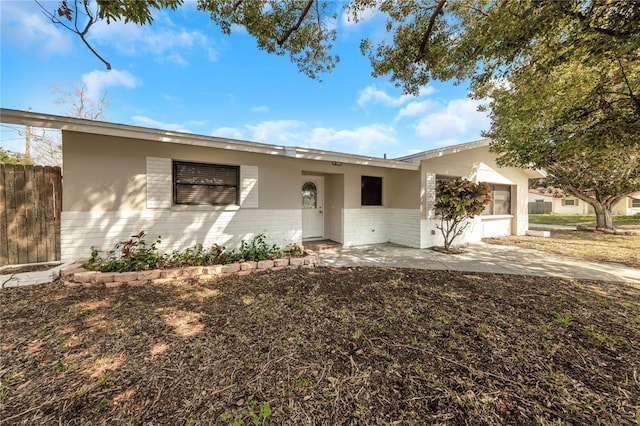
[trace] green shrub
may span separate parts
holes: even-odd
[[[180,251],[175,250],[168,254],[161,254],[157,247],[161,242],[160,236],[149,246],[144,239],[146,232],[142,231],[128,240],[117,243],[113,249],[100,256],[100,252],[92,246],[91,260],[84,266],[88,269],[103,272],[126,272],[179,267],[184,266],[203,266],[219,264],[226,264],[235,262],[256,261],[280,258],[286,255],[293,256],[298,256],[302,254],[302,247],[295,245],[288,245],[284,251],[276,245],[267,245],[266,236],[262,233],[253,237],[249,242],[242,240],[240,248],[227,252],[225,247],[215,244],[206,250],[201,244]]]
[[[108,251],[104,257],[99,257],[99,251],[94,247],[92,247],[91,260],[87,265],[88,269],[104,272],[117,272],[140,271],[162,267],[164,263],[164,256],[157,250],[157,245],[161,243],[161,236],[149,246],[143,238],[146,234],[142,231],[136,235],[133,235],[129,240],[118,242],[112,250]]]

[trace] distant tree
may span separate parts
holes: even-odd
[[[31,133],[31,140],[32,146],[31,157],[34,164],[43,165],[62,166],[62,145],[59,131],[49,131],[46,129],[42,129],[32,128]]]
[[[31,161],[27,160],[23,154],[14,152],[0,148],[0,163],[7,164],[31,164]]]
[[[564,193],[572,195],[593,206],[596,216],[597,228],[614,230],[611,213],[612,207],[619,201],[632,193],[640,191],[640,151],[629,149],[611,151],[607,153],[577,154],[568,161],[553,164],[546,168],[547,178],[532,182],[531,186],[544,191],[560,190]]]
[[[52,85],[52,90],[56,97],[54,101],[55,103],[64,107],[63,113],[68,116],[96,120],[103,119],[105,111],[108,105],[107,100],[108,95],[105,91],[98,99],[93,99],[88,96],[86,86],[80,82],[73,83],[69,83],[64,87],[57,85]],[[44,129],[36,129],[32,128],[31,132],[32,146],[32,151],[31,156],[35,164],[59,166],[62,166],[62,144],[60,132],[48,132]]]
[[[108,106],[108,92],[102,92],[97,100],[89,97],[87,88],[85,84],[81,82],[75,82],[71,83],[67,83],[64,88],[56,84],[52,85],[52,90],[56,96],[55,103],[64,107],[63,113],[68,116],[94,120],[99,120],[104,119],[104,113]]]
[[[596,213],[597,227],[612,229],[611,208],[615,203],[629,194],[640,190],[640,121],[635,118],[635,102],[640,102],[640,98],[633,100],[640,92],[640,70],[637,65],[614,58],[604,58],[597,62],[575,62],[555,67],[541,77],[529,72],[511,76],[505,83],[493,84],[487,93],[492,98],[491,105],[492,129],[484,134],[492,139],[492,150],[499,154],[498,161],[500,165],[545,169],[549,176],[538,185],[554,189],[560,189],[592,205]],[[536,68],[537,64],[528,64],[524,68]],[[538,84],[531,84],[533,78]]]
[[[474,217],[481,214],[491,199],[490,194],[490,188],[488,184],[483,182],[479,183],[475,183],[462,178],[457,178],[452,180],[445,180],[438,182],[436,190],[436,201],[434,208],[436,215],[439,216],[440,222],[436,227],[440,230],[444,240],[444,248],[448,252],[453,242],[466,228]]]

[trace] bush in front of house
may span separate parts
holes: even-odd
[[[91,260],[84,266],[90,270],[104,272],[124,272],[141,271],[153,269],[166,269],[187,266],[204,266],[237,262],[256,261],[280,258],[287,256],[300,256],[304,255],[303,248],[297,245],[288,245],[283,249],[275,245],[268,245],[264,234],[258,234],[248,241],[242,240],[240,248],[228,251],[222,246],[215,244],[209,248],[204,248],[201,243],[183,250],[177,250],[164,254],[159,251],[157,246],[161,244],[161,236],[149,245],[144,238],[146,233],[142,231],[132,236],[129,240],[118,242],[113,249],[101,255],[99,250],[92,246]]]

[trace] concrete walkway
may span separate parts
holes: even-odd
[[[467,245],[464,253],[455,255],[445,254],[428,249],[414,249],[388,243],[374,245],[351,247],[342,247],[318,251],[321,266],[379,266],[472,272],[481,272],[522,275],[544,276],[624,282],[640,285],[640,270],[611,263],[593,262],[511,246],[503,246],[478,243]],[[0,270],[0,285],[4,288],[45,283],[55,280],[64,264],[46,271],[42,271],[16,274],[3,274]]]
[[[578,228],[574,225],[565,225],[543,224],[537,224],[529,223],[529,228],[540,228],[544,229],[565,230],[574,230],[574,231]]]
[[[42,271],[38,271],[18,273],[7,273],[5,269],[15,265],[11,265],[0,269],[0,288],[7,288],[21,286],[33,285],[52,282],[60,276],[60,270],[65,267],[71,264],[72,262],[64,264],[59,264],[47,270]]]
[[[481,272],[585,279],[634,283],[640,285],[640,270],[611,263],[592,262],[538,251],[511,246],[492,245],[484,243],[477,243],[466,245],[464,253],[455,255],[441,253],[428,249],[414,249],[388,243],[375,245],[335,248],[318,252],[321,266],[382,266],[472,272]]]

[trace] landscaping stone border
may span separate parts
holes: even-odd
[[[108,288],[119,287],[123,285],[136,286],[151,284],[164,284],[194,282],[203,282],[228,276],[242,276],[256,273],[289,269],[313,268],[320,265],[319,257],[314,251],[306,250],[304,256],[298,257],[291,257],[269,260],[242,262],[220,265],[198,266],[191,266],[168,269],[160,269],[131,272],[100,272],[87,270],[82,266],[88,262],[89,258],[80,259],[61,270],[60,276],[65,285],[72,287],[90,287],[102,285]]]

